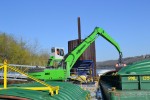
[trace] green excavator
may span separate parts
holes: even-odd
[[[117,50],[119,54],[118,66],[122,65],[122,53],[120,47],[117,42],[106,33],[102,28],[96,27],[92,33],[86,38],[76,47],[69,53],[67,54],[62,58],[61,56],[65,55],[63,49],[52,49],[52,51],[55,55],[56,54],[55,51],[58,52],[59,50],[59,55],[58,53],[60,59],[56,59],[54,56],[50,56],[50,58],[47,65],[49,65],[45,68],[38,68],[30,69],[28,73],[32,76],[38,79],[45,80],[68,80],[66,79],[70,78],[70,71],[71,69],[78,59],[91,44],[92,43],[100,36],[101,36],[113,45]],[[54,61],[57,61],[57,65],[55,62],[55,66],[52,65],[54,65]]]

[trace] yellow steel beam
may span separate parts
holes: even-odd
[[[49,90],[49,92],[51,95],[52,97],[54,94],[54,90],[56,94],[58,94],[59,88],[59,86],[50,86],[50,85],[46,83],[31,76],[23,72],[26,70],[22,71],[20,70],[11,66],[11,67],[7,65],[7,60],[4,60],[4,62],[3,66],[0,66],[0,69],[4,67],[4,88],[0,88],[0,90],[6,89],[10,89],[12,87],[7,88],[7,68],[8,68],[22,74],[26,76],[31,79],[35,80],[35,81],[40,83],[46,86],[47,87],[20,87],[20,89],[24,89],[35,90]],[[15,86],[14,88],[16,88]]]
[[[60,87],[56,86],[55,89],[47,87],[21,87],[21,89],[36,90],[49,90],[49,92],[51,95],[52,97],[54,94],[54,90],[56,93],[57,94],[58,94],[59,88]]]
[[[56,93],[57,94],[58,94],[59,88],[59,86],[55,86],[54,88],[54,86],[50,86],[50,85],[38,79],[36,79],[36,78],[31,76],[16,68],[8,66],[9,69],[10,67],[10,69],[20,73],[26,76],[31,79],[32,79],[37,82],[46,86],[48,87],[44,87],[48,89],[52,97],[54,94],[54,90]],[[25,89],[36,90],[37,89],[38,90],[42,90],[42,88],[38,87],[40,88],[33,88],[29,87]]]
[[[21,87],[21,89],[25,89],[34,90],[49,90],[49,88],[47,87]]]
[[[8,66],[9,69],[10,67],[10,69],[15,71],[26,76],[31,79],[44,85],[48,87],[53,87],[48,84],[40,80],[36,79],[36,78],[29,75],[23,72],[17,68],[15,68],[11,66],[12,67]]]
[[[4,67],[5,66],[0,66],[0,69]]]
[[[4,68],[4,89],[8,88],[7,87],[7,60],[4,60],[4,66],[3,64]]]
[[[59,88],[59,86],[57,86],[53,88],[45,87],[10,87],[6,89],[21,89],[34,90],[49,90],[49,92],[51,95],[52,97],[54,94],[54,90],[56,94],[58,94]],[[0,90],[4,90],[4,88],[0,88]]]

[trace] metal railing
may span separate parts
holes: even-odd
[[[49,92],[51,95],[52,97],[54,95],[54,91],[57,95],[58,94],[59,88],[59,86],[51,86],[43,81],[40,80],[35,78],[35,77],[29,75],[23,71],[19,70],[19,69],[12,66],[8,66],[7,61],[8,60],[4,60],[4,64],[1,66],[0,67],[1,70],[3,67],[3,72],[4,82],[3,86],[5,87],[1,88],[0,89],[0,90],[14,88],[26,89],[31,90],[49,90]],[[22,75],[26,76],[31,79],[45,86],[46,87],[7,87],[7,78],[8,74],[7,73],[8,69],[10,69],[21,74]]]

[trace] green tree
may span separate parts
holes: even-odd
[[[14,39],[16,38],[12,36],[5,33],[0,33],[0,63],[2,63],[2,62],[6,57],[8,61],[8,62],[12,64],[19,64],[36,65],[42,66],[46,65],[47,61],[49,57],[48,53],[45,51],[43,51],[39,53],[38,51],[40,51],[38,47],[38,42],[35,43],[37,44],[31,45],[27,45],[27,42],[23,41],[22,37],[18,42],[17,40],[19,39]]]

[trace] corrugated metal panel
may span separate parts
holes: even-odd
[[[140,100],[150,100],[150,60],[142,60],[144,61],[139,61],[130,65],[127,66],[118,71],[116,75],[114,75],[112,74],[117,72],[115,71],[113,71],[106,73],[100,77],[99,84],[101,88],[104,99],[111,100],[135,100],[133,99]]]
[[[93,61],[95,65],[94,66],[94,71],[95,75],[93,76],[96,76],[96,55],[95,51],[96,53],[95,46],[95,42],[93,42],[82,55],[81,54],[80,60],[92,60]],[[68,41],[68,52],[71,52],[78,44],[78,39],[74,40]]]
[[[50,96],[48,91],[44,90],[46,91],[41,91],[27,90],[16,88],[19,87],[32,87],[34,86],[39,87],[43,86],[40,84],[35,82],[23,84],[12,84],[8,86],[12,86],[15,88],[9,89],[1,90],[0,95],[0,100],[1,100],[1,96],[9,96],[7,97],[12,96],[16,97],[25,98],[31,100],[90,100],[90,92],[82,89],[82,88],[77,85],[67,82],[62,82],[50,81],[48,82],[47,83],[47,84],[51,84],[53,86],[60,86],[59,94],[57,95],[55,94],[54,96]],[[1,85],[0,85],[1,88],[3,86]],[[6,100],[8,98],[4,99]],[[15,100],[14,98],[13,100]]]
[[[130,74],[136,75],[134,74],[139,75],[147,75],[145,74],[149,75],[150,73],[150,60],[141,60],[143,61],[139,61],[125,67],[118,71],[118,75],[132,75]],[[149,79],[150,81],[150,78]]]

